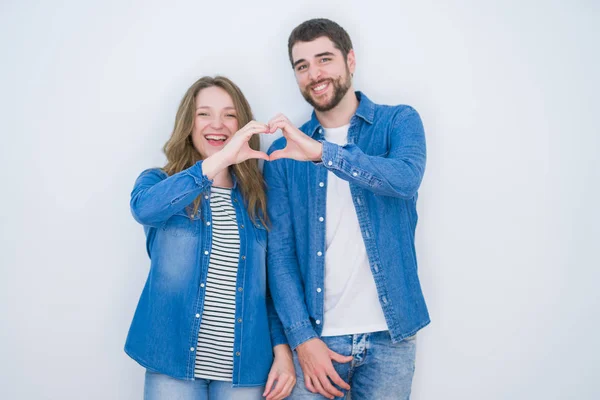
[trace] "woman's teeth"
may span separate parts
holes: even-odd
[[[208,135],[204,137],[208,140],[217,141],[226,141],[227,137],[226,136],[216,135]]]

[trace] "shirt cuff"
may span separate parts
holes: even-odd
[[[309,340],[310,339],[318,337],[318,336],[309,320],[291,329],[287,329],[286,334],[289,344],[292,350],[296,349],[299,345]]]
[[[287,338],[282,330],[276,329],[278,330],[272,330],[271,333],[271,343],[272,347],[274,347],[281,344],[288,344]]]
[[[329,169],[339,169],[341,157],[340,156],[340,151],[341,149],[339,145],[323,140],[321,141],[323,146],[322,153],[321,161],[322,165]]]
[[[200,160],[191,167],[186,170],[186,173],[191,176],[194,180],[197,186],[200,187],[212,186],[214,180],[210,180],[207,176],[203,174],[202,168],[202,164],[203,160]]]

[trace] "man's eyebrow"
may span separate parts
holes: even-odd
[[[301,59],[297,60],[297,61],[293,63],[293,66],[294,68],[298,65],[306,61],[305,59]]]
[[[315,55],[316,58],[324,56],[334,56],[334,53],[330,52],[325,52],[321,53]]]
[[[331,52],[322,52],[324,53],[319,53],[314,56],[316,58],[322,57],[325,56],[334,56],[335,54]],[[294,62],[293,66],[294,68],[301,63],[307,61],[304,59],[300,59],[295,62]]]

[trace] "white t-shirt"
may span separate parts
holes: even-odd
[[[323,328],[322,336],[336,336],[389,330],[379,301],[374,279],[369,264],[350,190],[349,182],[338,177],[333,172],[328,172],[326,211],[326,237],[324,305]],[[347,144],[348,125],[337,128],[324,129],[325,140],[340,145]]]

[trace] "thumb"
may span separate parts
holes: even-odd
[[[262,395],[264,397],[268,395],[273,385],[276,378],[276,374],[273,372],[271,372],[268,376],[268,380],[266,384],[265,389]]]
[[[281,150],[277,150],[271,153],[269,157],[270,157],[270,161],[278,160],[279,159],[286,158],[286,153],[285,149]]]
[[[331,359],[339,363],[346,363],[352,361],[353,357],[351,356],[345,356],[335,352],[329,349],[329,355]]]
[[[266,161],[270,161],[270,156],[265,153],[261,151],[253,150],[250,153],[251,158],[262,159]]]

